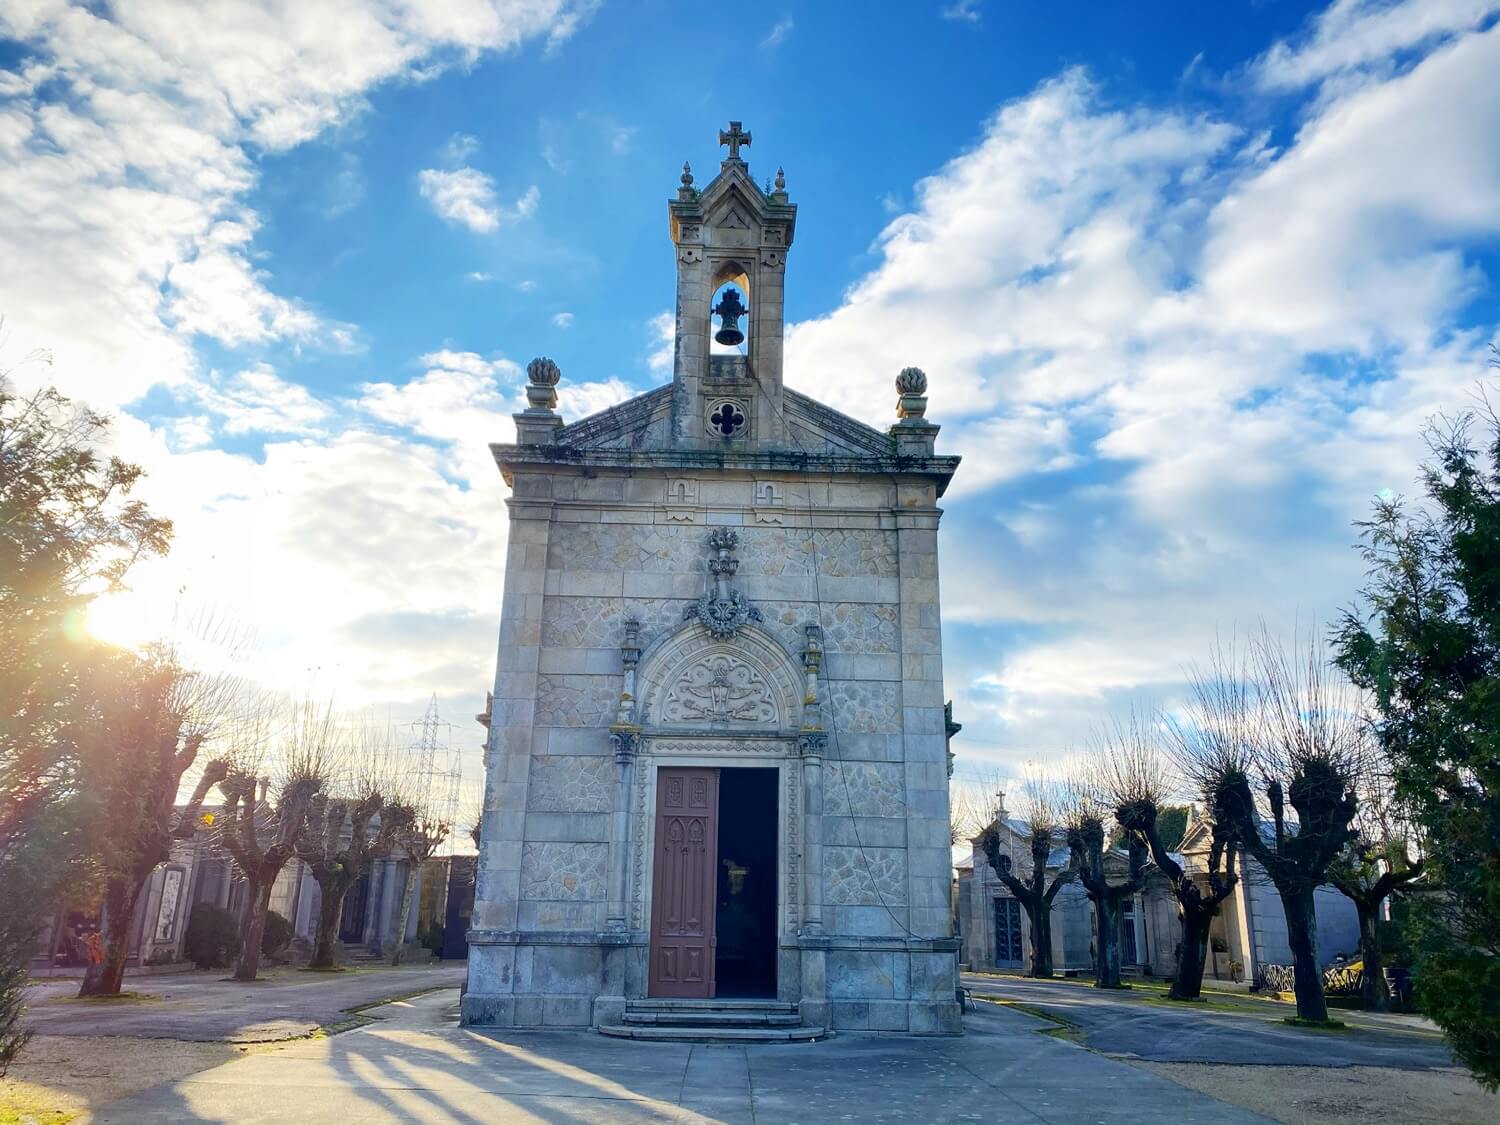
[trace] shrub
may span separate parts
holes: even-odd
[[[185,938],[185,956],[200,968],[226,968],[232,965],[238,955],[240,944],[238,920],[233,912],[210,903],[199,902],[193,908]]]
[[[261,948],[262,955],[271,958],[280,958],[286,951],[295,935],[293,925],[287,918],[275,911],[268,911],[262,935]]]

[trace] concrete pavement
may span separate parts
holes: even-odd
[[[329,1120],[452,1122],[825,1122],[1137,1122],[1144,1119],[1248,1123],[1268,1120],[1042,1033],[1045,1021],[995,1007],[967,1016],[964,1038],[927,1039],[849,1035],[814,1044],[723,1046],[641,1043],[583,1031],[480,1033],[456,1028],[457,991],[450,990],[373,1011],[379,1024],[250,1056],[114,1103],[94,1117],[99,1122],[231,1121],[245,1123]]]
[[[457,987],[464,980],[464,964],[361,967],[338,973],[312,973],[288,967],[270,970],[258,981],[244,984],[225,979],[224,969],[127,980],[137,998],[110,1000],[77,999],[78,981],[48,981],[29,990],[23,1026],[41,1035],[107,1035],[246,1043],[271,1041],[304,1035],[344,1019],[348,1009],[428,989]]]
[[[975,996],[990,995],[1032,1006],[1076,1026],[1091,1049],[1149,1061],[1342,1067],[1357,1065],[1429,1070],[1456,1065],[1441,1036],[1414,1019],[1402,1028],[1394,1018],[1363,1021],[1360,1013],[1333,1011],[1334,1017],[1349,1017],[1350,1026],[1341,1032],[1293,1028],[1283,1022],[1294,1008],[1257,1001],[1232,1001],[1236,1010],[1166,1002],[1155,991],[1098,991],[1082,983],[964,974],[964,982]]]

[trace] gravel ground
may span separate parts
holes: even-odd
[[[1455,1069],[1401,1070],[1379,1067],[1323,1067],[1231,1065],[1134,1061],[1135,1065],[1175,1082],[1290,1125],[1322,1125],[1326,1123],[1472,1123],[1484,1125],[1500,1120],[1500,1096],[1486,1092],[1466,1072]]]

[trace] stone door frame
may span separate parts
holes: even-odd
[[[802,765],[795,735],[751,737],[713,734],[671,734],[644,735],[636,763],[630,872],[627,896],[629,927],[646,946],[649,959],[656,825],[658,767],[771,768],[778,770],[777,831],[777,989],[780,1000],[800,1000],[795,984],[781,969],[780,950],[798,945],[801,909],[803,811],[802,792]]]

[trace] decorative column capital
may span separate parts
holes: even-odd
[[[823,730],[803,730],[799,735],[798,742],[799,752],[804,759],[821,760],[826,750],[829,736]]]
[[[623,766],[629,765],[634,761],[639,747],[640,727],[634,724],[616,723],[609,727],[609,737],[614,750],[616,764]]]

